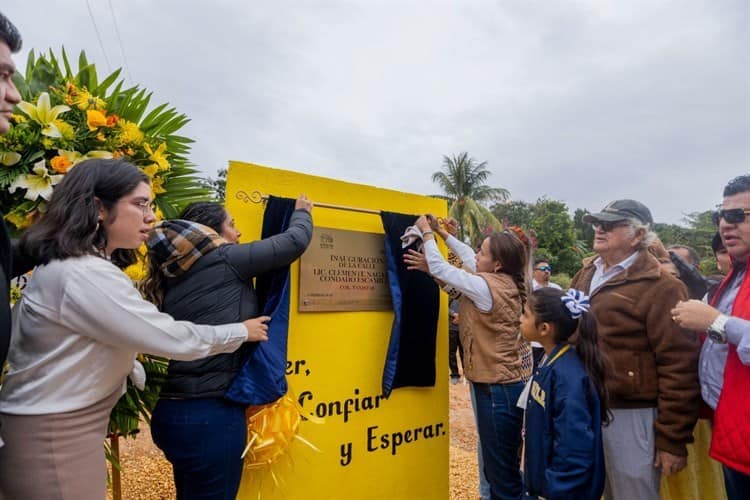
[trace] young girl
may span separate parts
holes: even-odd
[[[524,486],[528,496],[550,499],[600,499],[603,492],[605,475],[601,427],[609,421],[605,375],[605,361],[597,347],[597,331],[595,319],[588,312],[588,297],[578,290],[563,291],[550,288],[541,288],[530,296],[521,319],[521,331],[526,340],[539,342],[543,346],[546,356],[534,374],[530,387],[526,409]],[[578,338],[574,348],[568,340],[577,330]]]
[[[484,239],[477,254],[469,247],[451,235],[431,216],[422,216],[414,223],[423,235],[425,257],[430,275],[463,293],[459,303],[459,336],[464,349],[464,376],[471,382],[476,400],[476,414],[485,474],[490,484],[492,499],[519,499],[522,492],[519,454],[523,413],[516,403],[531,372],[532,361],[530,346],[520,337],[519,320],[526,294],[525,273],[527,262],[527,249],[515,233],[507,231],[493,233]],[[434,233],[439,234],[451,249],[472,272],[456,268],[444,260],[434,240]],[[411,251],[403,257],[409,269],[423,269],[423,258],[421,254]]]

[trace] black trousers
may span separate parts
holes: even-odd
[[[463,348],[460,342],[458,330],[449,330],[449,358],[450,376],[454,378],[460,377],[456,355],[457,350],[462,363],[463,363]]]

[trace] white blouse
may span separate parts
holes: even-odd
[[[0,412],[21,415],[34,415],[72,411],[84,408],[102,400],[117,390],[124,390],[126,377],[131,370],[137,351],[183,360],[197,359],[218,353],[231,352],[240,347],[247,337],[246,328],[240,323],[217,326],[198,325],[174,319],[143,299],[125,274],[109,261],[94,255],[53,261],[36,269],[13,313],[13,329],[8,361],[10,368],[0,389]]]
[[[481,277],[472,273],[476,272],[476,256],[472,248],[453,236],[449,236],[446,240],[448,247],[460,258],[463,263],[471,272],[456,267],[448,263],[441,254],[434,237],[424,242],[424,251],[430,274],[434,277],[452,286],[469,298],[481,312],[487,312],[492,308],[493,302],[491,293],[488,283]]]

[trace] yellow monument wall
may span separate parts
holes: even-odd
[[[298,312],[299,266],[297,261],[291,268],[290,317],[287,378],[290,388],[302,405],[302,413],[325,418],[323,423],[302,421],[298,434],[321,451],[315,451],[298,439],[293,442],[287,455],[269,468],[245,471],[238,499],[447,499],[449,488],[448,382],[447,349],[447,298],[442,293],[437,338],[436,387],[395,389],[387,400],[380,397],[382,373],[393,319],[393,311],[319,312]],[[227,181],[226,207],[233,216],[245,242],[260,238],[264,205],[250,200],[254,192],[295,199],[302,192],[316,202],[411,214],[430,213],[445,217],[446,203],[438,199],[239,162],[230,162]],[[379,215],[316,207],[313,211],[314,226],[354,231],[384,233]]]

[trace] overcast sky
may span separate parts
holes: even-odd
[[[533,201],[541,196],[563,200],[571,208],[597,210],[614,198],[635,198],[649,205],[657,221],[679,222],[685,213],[710,209],[721,200],[722,187],[731,177],[750,172],[750,3],[745,0],[667,0],[331,1],[54,0],[4,0],[0,9],[21,29],[25,47],[15,60],[22,70],[28,50],[66,49],[75,55],[83,48],[102,72],[124,65],[126,77],[154,92],[152,103],[169,102],[193,120],[182,133],[196,140],[191,159],[209,176],[233,159],[420,194],[437,193],[430,175],[441,167],[442,156],[467,151],[493,171],[488,184],[509,189],[513,200]]]

